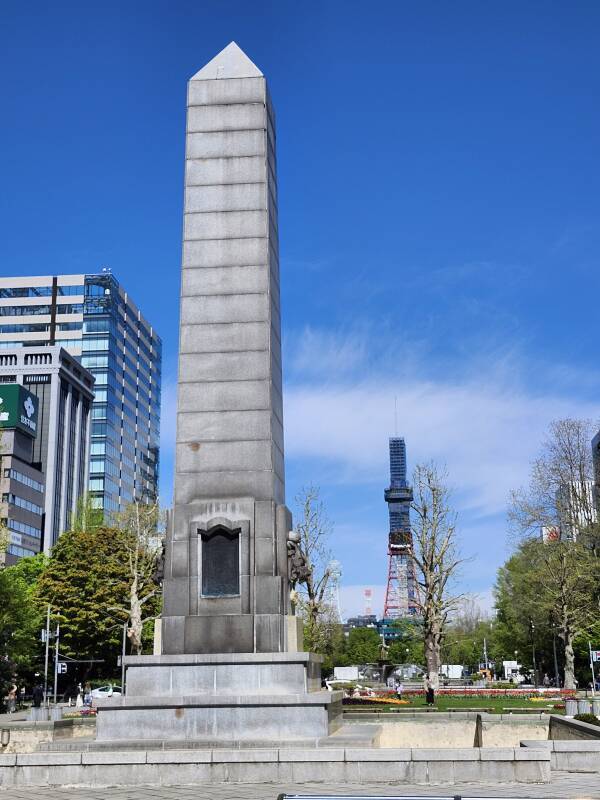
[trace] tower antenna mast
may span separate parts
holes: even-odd
[[[418,611],[418,590],[413,553],[413,541],[410,520],[410,506],[413,499],[413,489],[407,482],[406,449],[404,438],[396,437],[389,439],[390,473],[390,486],[384,491],[384,497],[389,509],[388,562],[388,575],[383,618],[398,618],[416,615]]]

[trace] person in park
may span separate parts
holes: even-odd
[[[40,708],[42,704],[44,696],[44,690],[42,686],[38,683],[34,688],[32,694],[33,704],[34,708]]]
[[[402,697],[404,689],[403,683],[399,680],[398,680],[396,684],[396,694],[398,699],[402,701]]]
[[[7,694],[6,699],[7,712],[10,714],[15,713],[17,704],[17,687],[15,684],[11,684],[11,688],[9,690]]]
[[[429,706],[433,706],[435,701],[435,694],[434,689],[429,677],[425,676],[424,684],[426,703]]]
[[[83,700],[84,706],[91,707],[92,705],[92,688],[90,683],[86,682],[84,689],[84,696]]]

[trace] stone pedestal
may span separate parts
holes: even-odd
[[[223,743],[278,742],[326,737],[341,725],[341,692],[321,691],[320,682],[321,657],[306,653],[243,654],[147,656],[126,658],[127,679],[125,696],[98,703],[97,741],[136,740],[152,743],[180,741],[182,745]]]

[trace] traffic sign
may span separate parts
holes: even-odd
[[[67,673],[67,667],[68,667],[67,663],[63,662],[59,662],[58,665],[58,672],[61,674]]]
[[[600,650],[591,650],[590,653],[591,653],[592,661],[595,662],[600,662]]]

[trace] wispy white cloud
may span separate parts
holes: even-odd
[[[301,335],[295,338],[294,343],[289,349],[288,360],[286,367],[292,374],[301,375],[304,380],[323,375],[336,376],[353,374],[364,365],[367,357],[367,340],[366,331],[349,330],[345,333],[317,330],[307,325]]]
[[[406,436],[410,463],[432,459],[447,466],[455,497],[466,555],[475,554],[475,560],[465,566],[462,588],[486,593],[497,568],[507,554],[504,520],[509,490],[524,483],[550,420],[566,416],[598,419],[598,376],[580,372],[572,365],[528,363],[513,341],[493,350],[482,345],[457,361],[427,358],[426,343],[404,341],[390,346],[369,326],[348,327],[340,332],[307,328],[287,346],[285,401],[286,456],[289,473],[298,477],[299,486],[288,480],[288,505],[302,481],[315,481],[336,505],[335,550],[349,579],[349,586],[342,586],[344,614],[358,613],[362,607],[362,576],[373,581],[373,607],[380,612],[383,602],[381,583],[385,578],[385,521],[381,489],[388,473],[387,440],[395,431],[394,406],[397,397],[398,434]],[[163,500],[169,503],[176,419],[176,382],[172,376],[163,383],[162,440],[161,461]],[[372,501],[375,514],[364,506]],[[486,605],[492,606],[488,591]]]
[[[406,436],[412,462],[433,459],[448,466],[451,483],[460,491],[462,506],[483,515],[493,515],[504,509],[509,490],[526,480],[530,465],[550,421],[565,416],[597,418],[599,404],[574,392],[565,394],[553,390],[545,391],[528,385],[525,365],[512,355],[491,363],[475,352],[469,366],[463,363],[460,374],[452,379],[447,368],[442,376],[424,376],[421,366],[413,376],[405,367],[402,375],[394,376],[394,366],[387,360],[377,363],[369,358],[369,349],[365,344],[357,353],[353,375],[332,373],[320,382],[295,380],[285,390],[286,448],[289,457],[315,460],[327,468],[334,467],[338,482],[361,483],[380,480],[386,469],[388,436],[394,433],[394,404],[397,397],[398,434]],[[306,363],[318,364],[323,350],[321,339],[312,333],[303,346]],[[329,352],[335,352],[336,346],[330,334]],[[343,352],[351,352],[346,348],[344,336],[340,347]]]

